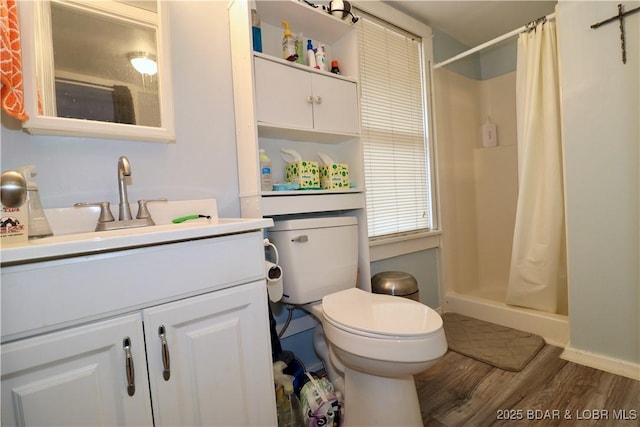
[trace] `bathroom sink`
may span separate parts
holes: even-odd
[[[95,232],[100,209],[96,207],[45,209],[45,213],[55,236],[39,239],[30,240],[25,243],[13,245],[2,245],[0,260],[3,266],[118,250],[193,239],[245,232],[271,226],[273,223],[271,219],[251,218],[218,218],[216,199],[156,202],[148,205],[148,209],[156,225],[150,226]],[[178,224],[171,223],[172,219],[194,214],[212,217],[189,220]]]

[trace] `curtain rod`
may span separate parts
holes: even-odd
[[[512,31],[468,50],[461,53],[451,58],[441,62],[435,64],[433,67],[435,69],[442,67],[456,61],[503,41],[521,33],[529,29],[531,24],[527,24]],[[555,12],[542,18],[547,20],[555,19]],[[540,21],[537,20],[533,22]]]

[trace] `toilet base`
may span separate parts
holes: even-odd
[[[370,375],[345,366],[344,376],[345,382],[345,412],[344,427],[357,426],[423,426],[422,417],[413,375],[397,378],[393,378]]]

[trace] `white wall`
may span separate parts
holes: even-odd
[[[615,21],[594,31],[590,25],[617,14],[616,2],[559,2],[558,21],[561,74],[563,126],[564,133],[569,291],[570,345],[575,350],[639,364],[640,354],[639,205],[640,90],[639,85],[640,41],[640,15],[629,16],[626,20],[627,65],[621,63],[619,24]],[[627,10],[638,6],[638,2],[624,2]]]
[[[178,200],[213,197],[217,199],[221,216],[239,216],[238,187],[228,24],[225,2],[169,1],[177,142],[171,145],[141,142],[42,136],[31,136],[21,131],[18,123],[6,115],[2,114],[1,165],[3,171],[25,164],[36,164],[42,203],[45,208],[64,207],[80,201],[118,201],[116,166],[119,155],[126,155],[132,164],[132,182],[129,188],[130,201],[160,197]]]

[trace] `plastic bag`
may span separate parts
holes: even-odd
[[[303,422],[306,427],[337,427],[341,424],[340,413],[340,406],[341,404],[335,394],[333,385],[325,378],[314,379],[308,372],[306,374],[309,380],[302,388],[300,392],[300,399],[303,415]]]

